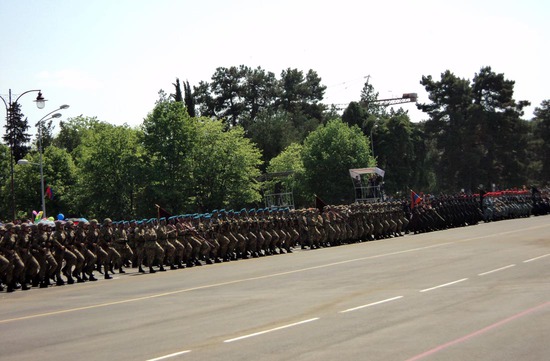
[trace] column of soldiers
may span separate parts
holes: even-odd
[[[125,273],[124,268],[132,267],[141,273],[152,273],[216,263],[288,253],[292,253],[294,248],[311,249],[403,236],[407,233],[419,233],[477,224],[477,222],[529,216],[533,207],[526,197],[508,197],[493,203],[492,217],[488,219],[477,197],[460,195],[430,198],[413,207],[406,201],[329,206],[325,206],[322,211],[316,208],[302,209],[243,209],[239,211],[216,210],[208,214],[183,215],[166,218],[114,222],[108,218],[101,223],[96,220],[82,221],[76,225],[71,221],[57,221],[52,225],[41,222],[37,224],[26,223],[18,224],[8,223],[0,227],[0,289],[7,287],[8,293],[18,289],[27,290],[31,287],[45,288],[53,284],[60,285],[98,280],[93,272],[99,272],[106,279],[111,279],[114,272]]]

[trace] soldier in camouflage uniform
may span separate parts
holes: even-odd
[[[133,231],[135,242],[135,251],[134,253],[136,257],[136,265],[138,268],[138,272],[145,273],[142,266],[144,261],[145,255],[145,247],[147,240],[147,235],[145,227],[145,220],[137,221]]]
[[[125,273],[122,266],[129,266],[129,262],[133,259],[133,252],[128,243],[128,232],[129,224],[122,221],[117,223],[117,227],[114,231],[114,240],[113,245],[114,249],[118,252],[120,256],[120,260],[117,265],[114,265],[119,269],[119,273]]]
[[[39,271],[38,276],[41,288],[45,288],[51,285],[50,280],[58,266],[57,262],[51,251],[52,245],[50,241],[50,235],[44,223],[39,222],[37,226],[32,238],[33,243],[32,248],[36,250],[35,256],[39,264]]]
[[[12,223],[8,223],[4,225],[5,232],[0,242],[0,252],[8,261],[10,265],[1,267],[10,271],[4,276],[6,277],[7,291],[12,292],[18,287],[16,283],[21,282],[24,275],[24,265],[16,251],[17,236],[15,230],[15,225]]]
[[[93,245],[88,246],[87,236],[89,224],[87,221],[82,221],[78,223],[78,225],[75,234],[75,249],[84,257],[84,261],[82,267],[82,274],[81,278],[85,281],[87,280],[92,281],[97,281],[93,273],[97,261],[97,257],[92,251]]]
[[[155,265],[155,260],[157,260],[159,264],[159,271],[163,272],[165,271],[164,267],[163,262],[165,255],[164,250],[157,241],[158,240],[158,236],[153,223],[154,219],[150,219],[147,223],[145,231],[145,237],[146,241],[144,251],[145,249],[146,260],[150,273],[154,273],[156,272],[153,268],[154,263]]]
[[[168,230],[166,224],[166,218],[163,217],[159,219],[159,223],[156,228],[157,238],[157,243],[163,248],[164,252],[164,259],[159,262],[165,264],[172,269],[176,268],[174,264],[175,262],[175,254],[176,250],[174,245],[168,242]]]
[[[23,281],[22,285],[24,289],[28,289],[27,283],[32,283],[33,287],[37,287],[39,283],[37,276],[39,271],[39,265],[32,251],[32,247],[31,230],[30,225],[26,223],[22,223],[20,226],[20,233],[19,233],[16,245],[18,255],[24,264],[23,277]]]
[[[76,233],[74,227],[74,223],[70,220],[65,223],[66,243],[67,250],[71,252],[75,256],[75,260],[74,264],[76,266],[72,272],[72,276],[76,278],[78,283],[84,282],[81,276],[83,270],[85,259],[83,254],[82,254],[77,246]],[[70,267],[67,271],[67,273],[71,272]]]
[[[181,268],[179,269],[185,268],[186,256],[186,250],[184,246],[178,239],[178,230],[175,224],[175,218],[177,217],[173,216],[168,219],[168,223],[166,226],[167,231],[168,243],[174,247],[175,251],[174,259],[174,263],[171,267],[172,269]]]

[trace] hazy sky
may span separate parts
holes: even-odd
[[[529,100],[532,104],[524,116],[530,120],[534,107],[550,97],[549,53],[550,27],[550,2],[539,0],[507,1],[451,1],[395,0],[391,1],[259,0],[219,1],[155,0],[30,0],[24,1],[0,0],[1,51],[0,56],[0,93],[6,100],[9,88],[16,96],[30,89],[40,89],[48,100],[45,110],[37,110],[33,102],[36,95],[26,94],[19,100],[31,126],[47,113],[64,104],[70,104],[62,119],[79,115],[96,116],[101,120],[116,124],[139,125],[153,108],[160,88],[171,94],[176,76],[196,86],[200,80],[209,81],[216,68],[245,65],[274,72],[278,79],[283,68],[314,69],[327,87],[325,103],[347,103],[358,99],[367,74],[381,98],[396,97],[408,92],[418,92],[420,102],[428,102],[427,94],[419,83],[422,75],[431,75],[438,80],[441,73],[448,69],[461,77],[472,79],[482,66],[491,66],[494,71],[516,81],[515,100]],[[413,104],[405,104],[414,122],[426,118]]]

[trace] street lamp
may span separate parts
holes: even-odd
[[[38,92],[38,95],[35,101],[38,108],[42,110],[45,106],[46,99],[42,95],[41,90],[37,89],[25,91],[16,98],[15,101],[12,101],[12,92],[9,88],[9,96],[7,102],[1,95],[0,98],[4,103],[6,110],[6,122],[8,122],[10,118],[10,114],[12,111],[13,107],[23,95],[32,92]],[[9,144],[10,148],[10,155],[11,177],[12,214],[12,218],[14,221],[16,217],[15,208],[15,203],[14,180],[14,169],[13,148],[13,144]],[[13,140],[10,141],[13,143]]]
[[[43,216],[44,218],[46,217],[45,194],[45,189],[43,169],[43,161],[42,134],[43,122],[52,119],[61,117],[63,115],[60,113],[56,113],[52,115],[51,114],[59,110],[65,109],[69,108],[69,105],[62,105],[57,109],[49,113],[39,120],[36,124],[39,130],[39,141],[38,145],[39,155],[39,164],[29,162],[28,160],[24,159],[19,160],[17,164],[24,165],[31,164],[35,165],[39,165],[40,169],[41,189],[41,200]],[[47,118],[50,114],[51,116]]]
[[[375,123],[371,129],[370,133],[371,149],[373,158],[375,157],[374,153],[374,149],[373,134],[373,130],[379,126],[376,124]]]

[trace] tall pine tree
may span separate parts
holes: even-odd
[[[17,161],[24,158],[30,149],[28,145],[30,138],[28,121],[21,112],[21,106],[16,102],[11,104],[8,114],[7,122],[5,126],[6,132],[3,139],[8,145],[11,148],[14,161]]]

